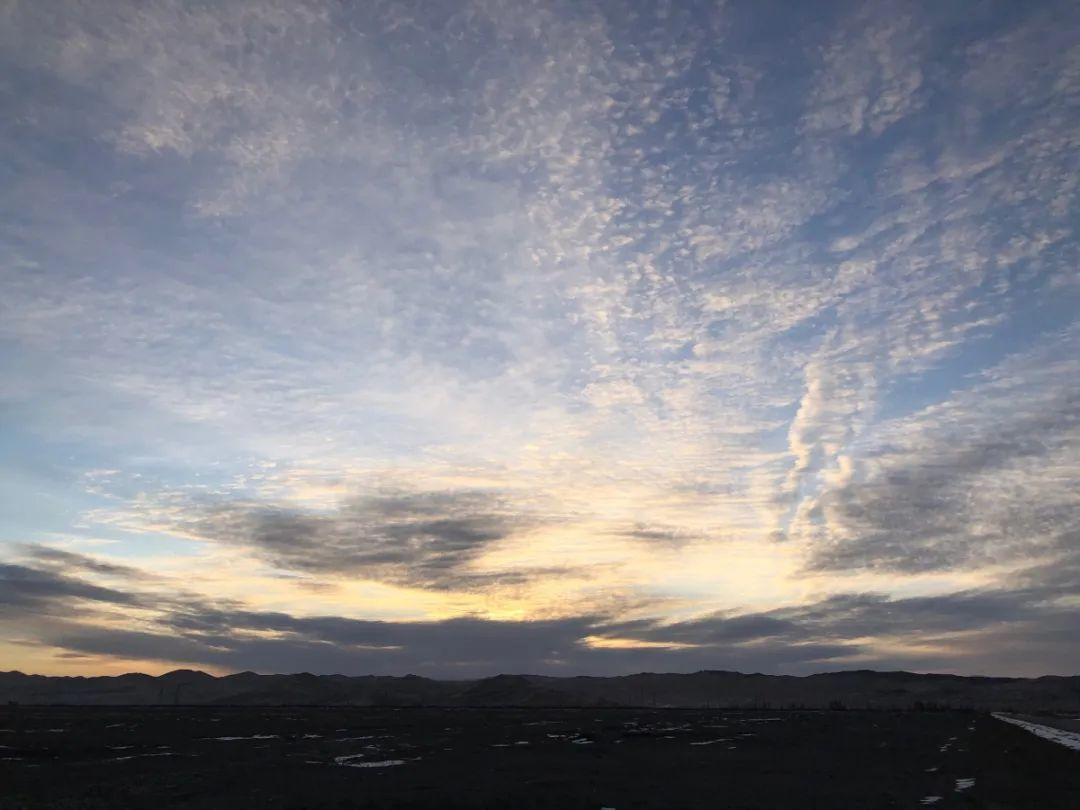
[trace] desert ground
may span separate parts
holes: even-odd
[[[1077,808],[1080,801],[1080,754],[985,713],[872,711],[758,711],[643,709],[498,709],[171,707],[165,708],[13,707],[0,725],[0,808],[230,807],[331,808],[782,808]]]

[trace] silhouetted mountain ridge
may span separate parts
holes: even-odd
[[[1080,710],[1080,676],[1047,676],[1031,679],[860,670],[797,676],[707,670],[689,674],[645,673],[623,676],[582,676],[564,677],[504,674],[474,680],[439,680],[422,677],[317,675],[309,673],[263,675],[248,671],[217,677],[201,671],[180,669],[156,677],[136,672],[117,676],[43,676],[12,672],[0,672],[0,702],[45,705],[260,705],[443,706],[450,707],[515,706],[627,706],[761,708],[971,708],[987,710]]]

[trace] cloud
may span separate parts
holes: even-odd
[[[412,586],[440,589],[470,589],[498,583],[517,582],[528,576],[550,575],[551,569],[489,573],[473,570],[475,561],[497,543],[535,527],[540,519],[515,512],[497,492],[444,491],[440,492],[408,492],[355,497],[331,512],[304,511],[253,502],[192,502],[173,513],[171,530],[223,544],[242,546],[284,570],[342,577],[354,576]]]
[[[56,628],[50,640],[56,646],[88,654],[194,663],[235,670],[251,668],[263,671],[293,672],[298,671],[341,672],[353,674],[418,672],[464,677],[492,673],[502,665],[522,672],[541,667],[558,667],[562,658],[573,652],[586,624],[580,620],[552,622],[500,622],[464,619],[419,624],[364,622],[333,618],[297,619],[286,615],[231,614],[218,634],[197,634],[179,626],[174,633],[150,633],[89,626],[68,625]],[[254,629],[276,632],[276,637],[245,632]]]
[[[140,580],[152,578],[148,573],[136,567],[114,563],[94,557],[58,548],[35,544],[24,544],[20,550],[32,559],[35,563],[52,572],[61,573],[77,570],[127,580]]]
[[[619,674],[641,671],[691,671],[711,667],[768,668],[824,661],[853,651],[849,645],[815,643],[751,646],[713,646],[689,649],[619,648],[591,647],[586,643],[596,619],[589,617],[543,621],[498,621],[464,618],[432,622],[368,622],[332,617],[297,618],[284,614],[238,613],[193,615],[166,620],[167,632],[150,632],[62,622],[40,631],[45,644],[82,654],[196,664],[229,670],[250,669],[279,672],[311,671],[356,674],[400,674],[408,672],[445,677],[479,677],[498,673],[573,674],[581,672]]]
[[[408,595],[411,618],[468,615],[535,618],[599,612],[612,624],[648,616],[677,634],[728,641],[730,661],[791,666],[842,659],[863,642],[831,636],[814,617],[774,615],[768,609],[861,588],[893,600],[930,587],[963,594],[1008,572],[1027,580],[1067,577],[1076,533],[1076,303],[1076,57],[1064,4],[913,9],[896,3],[828,4],[773,15],[767,6],[686,2],[655,5],[487,2],[239,2],[221,5],[116,0],[103,4],[8,2],[0,35],[7,67],[0,144],[12,165],[0,198],[0,420],[17,441],[0,462],[1,487],[22,517],[0,536],[4,554],[70,601],[118,611],[108,593],[157,593],[122,562],[143,556],[246,610],[270,606],[297,615],[364,590]],[[568,641],[563,661],[600,666],[699,661],[697,650],[583,652]],[[161,631],[140,612],[126,644],[148,651]],[[55,548],[57,536],[76,544],[109,540],[94,557]],[[1016,606],[1031,630],[1067,620]],[[835,603],[835,611],[870,616],[873,605]],[[703,614],[723,617],[702,628],[674,621]],[[184,655],[218,655],[193,640]],[[190,593],[161,608],[199,603]]]
[[[866,130],[876,136],[917,109],[923,104],[921,62],[924,32],[915,26],[902,4],[879,4],[865,7],[838,26],[823,54],[824,68],[817,77],[803,122],[804,129],[815,134],[841,132],[854,136]]]
[[[1051,556],[1075,545],[1080,531],[1076,518],[1080,501],[1072,484],[1080,473],[1080,424],[1077,419],[1080,393],[1070,382],[1080,370],[1066,348],[1076,342],[1070,333],[1051,351],[1059,358],[1013,357],[994,377],[946,402],[894,424],[865,455],[860,471],[826,493],[818,503],[827,535],[812,551],[811,565],[821,571],[866,568],[913,572],[1014,562]]]
[[[685,621],[647,620],[609,623],[594,630],[595,635],[618,638],[631,648],[634,641],[662,645],[691,645],[700,653],[751,659],[756,655],[768,657],[786,646],[805,651],[834,648],[831,654],[806,658],[821,670],[857,666],[890,666],[972,672],[1026,672],[1039,675],[1039,668],[1017,668],[1010,658],[1011,643],[1024,638],[1026,647],[1049,671],[1066,672],[1077,665],[1075,655],[1059,647],[1058,640],[1080,630],[1080,613],[1063,599],[1072,593],[1047,581],[1029,588],[1006,583],[999,587],[922,597],[892,598],[882,593],[837,593],[819,601],[793,607],[748,614],[723,613]],[[672,664],[680,659],[671,655]]]
[[[678,546],[694,540],[701,537],[676,528],[645,524],[637,524],[629,528],[613,530],[615,534],[652,544]]]
[[[79,601],[86,601],[131,606],[138,603],[138,598],[132,594],[97,585],[43,569],[11,564],[0,564],[0,608],[5,614],[17,613],[24,616],[27,612],[35,614],[66,606]]]
[[[1010,644],[1021,642],[1036,658],[1064,671],[1071,660],[1061,646],[1080,618],[1068,601],[1072,585],[1053,572],[1036,568],[997,586],[927,596],[896,598],[880,593],[837,593],[806,604],[747,613],[727,611],[674,622],[662,617],[627,620],[598,612],[555,619],[497,620],[473,616],[417,621],[374,621],[334,615],[305,615],[253,609],[239,602],[211,599],[164,581],[125,592],[28,566],[4,566],[4,620],[30,633],[31,643],[69,654],[201,665],[224,670],[300,671],[401,674],[409,671],[445,677],[470,677],[504,672],[617,674],[639,671],[690,671],[706,668],[808,672],[884,663],[917,668],[1004,672],[1020,672],[1009,660]],[[99,616],[82,610],[72,619],[72,608],[89,603],[102,603],[122,612]],[[136,574],[131,582],[146,582]]]

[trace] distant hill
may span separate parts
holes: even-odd
[[[321,705],[482,707],[487,706],[630,706],[754,708],[964,708],[1019,711],[1080,710],[1080,676],[1026,679],[956,676],[861,670],[796,677],[706,670],[690,674],[641,674],[613,677],[563,677],[504,675],[470,681],[444,681],[409,675],[402,677],[295,674],[267,675],[245,672],[219,677],[193,670],[178,670],[156,677],[137,673],[106,677],[49,677],[12,672],[0,673],[0,701],[36,705]]]

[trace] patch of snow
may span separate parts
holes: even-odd
[[[931,795],[923,798],[920,802],[920,804],[925,805],[930,805],[934,804],[939,801],[941,801],[942,797],[935,795]]]
[[[1000,713],[994,713],[993,716],[1001,721],[1015,725],[1039,737],[1074,750],[1080,750],[1080,733],[1068,731],[1017,719]]]
[[[345,764],[352,760],[364,758],[365,754],[361,753],[357,753],[359,754],[345,755],[334,757],[334,762],[339,765]]]
[[[718,739],[709,740],[703,741],[691,742],[690,745],[695,746],[699,746],[710,745],[722,742],[729,741],[729,738],[720,738]]]
[[[406,760],[387,760],[364,762],[358,762],[338,763],[346,767],[363,768],[376,768],[396,766],[404,764]]]
[[[260,735],[256,734],[251,736],[225,736],[213,738],[206,738],[210,740],[221,741],[261,740],[268,739],[276,739],[280,736],[275,734],[265,735]]]
[[[974,786],[976,780],[973,778],[960,778],[956,780],[955,791],[960,792],[968,789]]]

